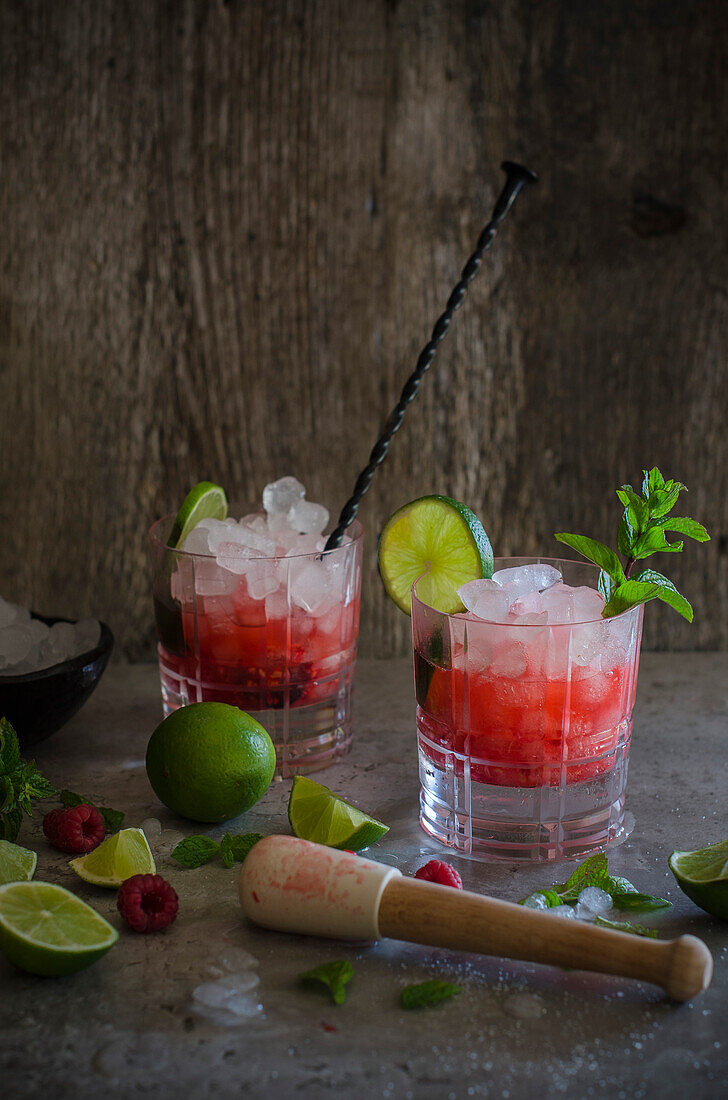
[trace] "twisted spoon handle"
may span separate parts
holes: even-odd
[[[453,316],[462,304],[470,283],[478,272],[484,254],[491,244],[498,228],[524,185],[537,181],[537,176],[527,168],[511,161],[504,161],[501,166],[506,174],[506,181],[493,209],[491,219],[481,233],[476,248],[464,266],[460,279],[451,292],[445,309],[434,325],[430,339],[420,353],[415,369],[405,383],[398,402],[390,414],[383,432],[373,447],[367,464],[359,475],[352,495],[342,509],[336,527],[329,537],[324,549],[328,551],[340,546],[344,533],[356,516],[362,499],[368,490],[378,467],[386,457],[391,441],[401,424],[407,407],[417,394],[421,381],[433,361],[437,348],[447,333]]]

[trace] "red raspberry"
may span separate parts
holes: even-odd
[[[117,896],[117,908],[129,926],[136,932],[143,933],[158,931],[170,925],[175,921],[178,910],[178,895],[172,886],[159,875],[145,874],[136,874],[122,883]]]
[[[460,876],[456,869],[449,864],[442,861],[435,860],[431,860],[415,873],[415,878],[462,890],[462,881]]]
[[[53,846],[64,852],[77,855],[87,853],[99,845],[106,835],[103,819],[97,808],[87,804],[82,804],[71,808],[54,810],[44,816],[43,829],[48,840]]]

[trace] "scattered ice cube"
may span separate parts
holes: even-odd
[[[263,491],[263,507],[269,515],[280,513],[287,514],[296,501],[303,499],[305,495],[305,488],[298,480],[290,476],[286,476],[266,485]]]
[[[500,587],[495,581],[488,579],[476,579],[465,584],[458,588],[457,593],[465,608],[469,611],[473,611],[480,596],[490,592],[496,592],[500,594]]]
[[[149,818],[142,821],[140,827],[149,842],[161,837],[162,831],[161,821],[155,818]]]
[[[547,900],[543,894],[539,892],[532,894],[523,902],[523,907],[538,910],[544,910],[548,909],[548,904]]]
[[[578,902],[581,907],[589,910],[595,915],[599,915],[608,912],[612,907],[612,898],[607,892],[600,888],[596,887],[587,887],[579,893]]]
[[[230,973],[239,972],[252,969],[258,966],[259,962],[256,957],[243,949],[238,947],[230,947],[224,951],[219,961],[222,967]]]
[[[550,565],[539,563],[507,568],[493,573],[493,581],[502,586],[507,586],[514,599],[531,592],[536,591],[542,591],[561,581],[562,577],[560,572]]]
[[[549,913],[564,919],[571,920],[576,919],[575,912],[571,906],[567,904],[562,904],[562,905],[549,908]]]
[[[290,526],[300,533],[321,535],[329,520],[329,512],[323,505],[300,499],[291,506],[287,514],[287,520]]]

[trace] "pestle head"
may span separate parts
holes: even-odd
[[[383,891],[390,878],[401,875],[398,870],[355,855],[293,837],[271,836],[257,842],[243,864],[239,882],[240,901],[246,917],[258,925],[286,932],[354,940],[379,938],[378,910]]]

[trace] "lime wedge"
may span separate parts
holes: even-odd
[[[189,533],[203,519],[215,519],[224,520],[227,516],[228,504],[225,492],[220,486],[203,480],[189,492],[178,512],[168,542],[169,546],[175,548],[180,547]]]
[[[99,846],[88,853],[73,860],[69,864],[78,875],[85,881],[95,885],[112,888],[117,888],[127,879],[137,874],[156,874],[156,865],[144,832],[138,828],[126,828],[107,838]]]
[[[669,865],[682,891],[699,907],[713,916],[728,920],[728,838],[711,846],[692,851],[682,852],[674,851],[669,858]]]
[[[45,976],[58,976],[74,972],[92,963],[110,949],[118,938],[118,932],[92,908],[63,887],[41,882],[16,882],[0,886],[0,948],[15,965],[26,971]]]
[[[32,880],[37,864],[37,853],[0,838],[0,884]]]
[[[294,836],[334,848],[358,851],[368,847],[387,833],[389,827],[362,812],[333,793],[330,789],[303,776],[296,776],[293,781],[288,807],[288,816]]]
[[[378,552],[379,570],[388,595],[407,614],[411,614],[411,587],[416,579],[422,576],[417,595],[424,603],[444,613],[452,613],[464,610],[456,590],[467,581],[491,577],[493,572],[493,553],[489,539],[478,517],[465,505],[448,497],[434,495],[420,498],[402,507],[390,517],[380,537]]]

